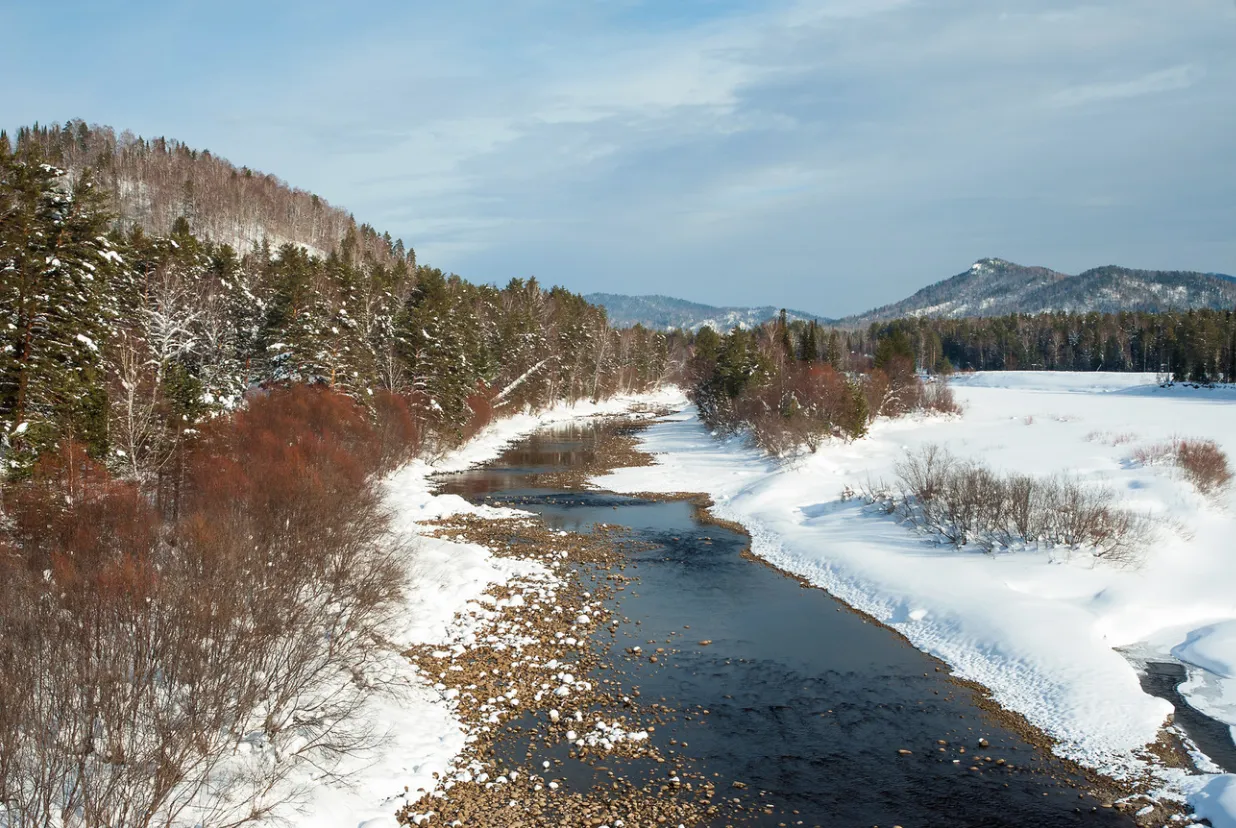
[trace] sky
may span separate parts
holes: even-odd
[[[786,306],[835,317],[897,300],[988,255],[1074,273],[1105,264],[1236,273],[1236,0],[768,0],[529,0],[177,1],[0,0],[5,59],[0,82],[0,122],[11,126],[79,118],[144,135],[172,137],[308,189],[416,248],[419,260],[481,282],[530,276],[580,292],[661,293],[714,304]]]

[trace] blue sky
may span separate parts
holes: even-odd
[[[1104,264],[1236,272],[1236,3],[1232,0],[783,0],[457,0],[453,2],[131,2],[116,4],[0,0],[6,57],[0,92],[0,122],[10,125],[80,118],[143,134],[171,136],[309,189],[415,246],[422,260],[482,282],[530,275],[583,292],[665,293],[717,304],[774,304],[838,316],[894,300],[990,255],[1072,272]]]

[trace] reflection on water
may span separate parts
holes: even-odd
[[[697,523],[690,503],[650,501],[601,493],[532,488],[529,474],[587,460],[595,441],[586,428],[565,434],[539,435],[515,448],[491,467],[445,479],[444,489],[480,500],[497,500],[536,512],[557,528],[584,530],[600,522],[628,527],[628,574],[640,579],[618,594],[619,635],[597,634],[596,646],[612,650],[609,664],[649,702],[661,702],[677,712],[667,726],[658,726],[654,739],[665,755],[688,757],[693,771],[715,778],[723,796],[733,781],[745,782],[744,797],[774,806],[770,814],[750,812],[750,824],[844,826],[1131,826],[1131,820],[1072,787],[1068,771],[978,709],[973,691],[950,682],[940,663],[913,649],[895,634],[852,613],[824,593],[741,556],[747,539],[721,528]],[[615,760],[603,763],[608,771],[642,778],[659,770],[648,762]],[[602,771],[569,761],[564,772],[571,784],[590,785]],[[667,649],[658,664],[624,654],[634,644]],[[505,755],[522,758],[528,745],[515,722]],[[568,759],[565,746],[535,755]]]
[[[478,501],[485,500],[488,495],[507,492],[525,485],[531,476],[569,468],[589,462],[595,454],[595,446],[601,433],[597,427],[566,424],[541,431],[522,441],[507,451],[497,460],[486,466],[440,477],[440,492],[456,494]]]

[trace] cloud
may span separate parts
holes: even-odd
[[[0,89],[0,109],[43,120],[74,114],[186,140],[314,191],[415,246],[424,260],[469,277],[499,281],[530,274],[583,291],[671,292],[715,302],[790,305],[838,315],[895,299],[986,254],[1025,259],[1071,271],[1106,262],[1236,271],[1230,193],[1236,189],[1236,164],[1227,139],[1236,129],[1236,15],[1229,0],[820,0],[620,0],[460,0],[450,4],[364,0],[362,14],[319,0],[262,9],[255,27],[236,27],[239,3],[194,7],[191,30],[163,29],[154,64],[139,47],[142,15],[121,8],[99,18],[117,31],[67,31],[58,22],[41,35],[19,20],[12,63],[25,66],[43,56],[19,50],[54,37],[65,51],[102,49],[141,55],[143,84],[103,85],[86,97],[79,69],[45,64],[33,83]]]
[[[1236,187],[1236,173],[1213,137],[1231,132],[1236,113],[1223,89],[1236,85],[1229,7],[1212,0],[1092,0],[1044,0],[1031,10],[1011,0],[831,0],[683,5],[695,11],[663,19],[651,3],[577,5],[541,0],[491,21],[475,2],[458,15],[440,11],[419,26],[433,34],[408,45],[399,26],[355,37],[309,71],[288,75],[283,106],[253,116],[315,122],[328,146],[381,123],[382,128],[314,169],[331,199],[406,237],[440,266],[494,281],[531,273],[582,290],[675,291],[700,300],[787,304],[838,314],[894,298],[993,252],[1070,269],[1105,261],[1233,269],[1231,263],[1181,261],[1181,223],[1155,225],[1156,205],[1180,202],[1209,175]],[[1214,236],[1216,219],[1197,206],[1193,234]],[[1095,200],[1121,205],[1119,211],[1094,210]]]
[[[1061,106],[1077,106],[1086,104],[1129,99],[1189,88],[1205,77],[1205,71],[1196,65],[1188,64],[1146,74],[1132,80],[1080,85],[1063,89],[1052,96],[1052,102]]]

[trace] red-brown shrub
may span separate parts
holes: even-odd
[[[112,480],[103,466],[91,460],[80,445],[68,441],[59,451],[40,458],[30,479],[21,485],[10,486],[5,496],[11,538],[17,543],[30,567],[51,567],[56,574],[80,573],[87,578],[102,570],[113,554],[131,554],[152,548],[157,538],[157,515],[133,484]]]
[[[1176,463],[1199,491],[1208,494],[1223,488],[1229,484],[1233,476],[1225,454],[1213,440],[1181,439],[1176,442]]]
[[[374,439],[382,471],[388,471],[415,455],[421,447],[422,429],[420,421],[414,416],[412,405],[407,397],[382,390],[375,393],[371,399]]]
[[[416,433],[415,424],[396,400],[383,400],[372,420],[382,423],[388,443],[378,440],[368,411],[329,389],[292,387],[255,397],[246,409],[210,425],[181,460],[178,509],[162,516],[134,485],[113,481],[75,445],[43,459],[29,480],[5,491],[6,536],[0,540],[0,778],[0,793],[24,826],[45,824],[64,811],[91,813],[94,824],[160,824],[219,782],[220,762],[235,754],[237,741],[257,727],[285,756],[258,776],[232,779],[238,811],[217,813],[219,820],[237,822],[262,815],[248,811],[247,784],[267,791],[304,750],[323,768],[365,737],[349,730],[346,719],[372,688],[352,680],[372,657],[380,629],[397,607],[404,575],[372,475],[393,461],[395,440]]]
[[[1211,494],[1225,488],[1234,477],[1226,455],[1215,441],[1195,438],[1174,438],[1169,441],[1139,446],[1132,452],[1132,459],[1143,466],[1169,463],[1181,469],[1187,479],[1203,494]]]

